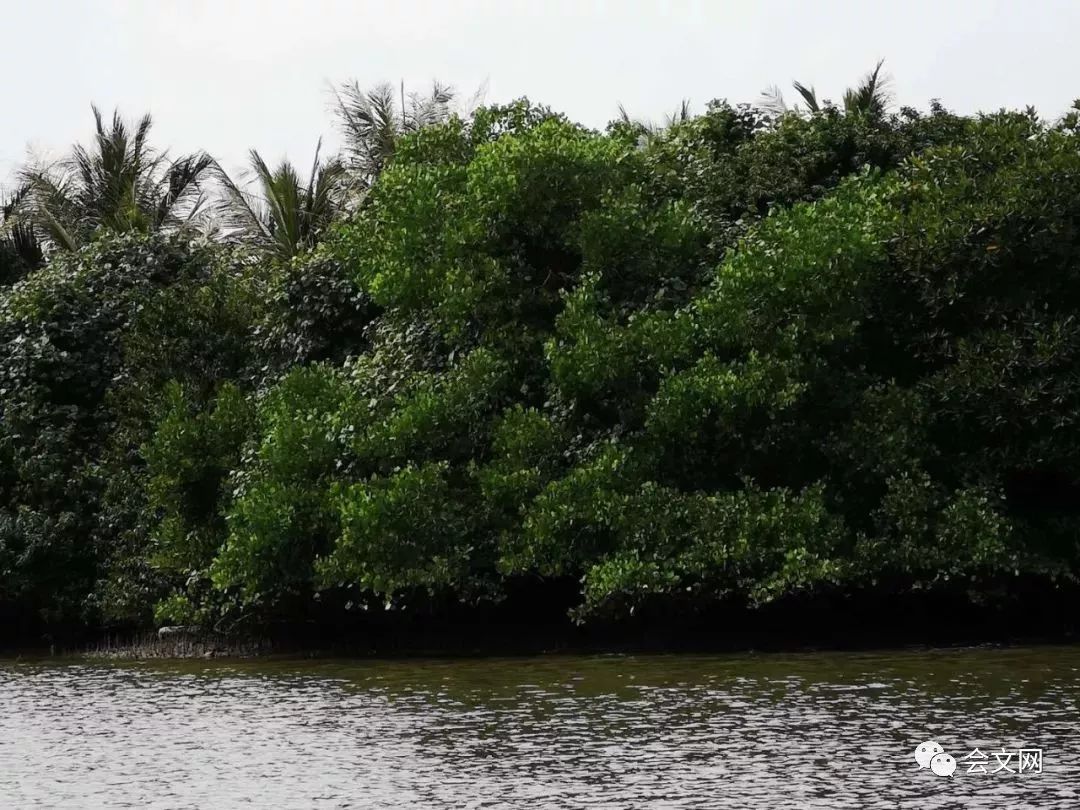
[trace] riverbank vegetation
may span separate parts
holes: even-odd
[[[1031,589],[1073,590],[1080,564],[1080,119],[1075,111],[1049,122],[1028,111],[960,117],[935,104],[924,112],[889,105],[876,72],[835,107],[800,85],[804,106],[711,104],[697,116],[684,109],[664,128],[620,118],[598,133],[528,101],[457,112],[445,87],[396,107],[393,94],[346,87],[338,97],[348,147],[340,157],[317,153],[310,173],[252,158],[255,185],[232,180],[204,153],[172,160],[151,148],[149,118],[132,127],[97,116],[97,140],[60,166],[27,168],[24,189],[5,209],[0,265],[0,612],[9,631],[185,624],[234,633],[286,621],[366,623],[377,614],[497,609],[509,596],[583,624],[862,594],[882,601],[922,592],[999,605]]]

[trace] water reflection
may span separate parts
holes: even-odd
[[[535,659],[382,662],[260,662],[247,664],[97,665],[0,662],[0,792],[5,807],[266,807],[671,808],[1060,807],[1080,807],[1080,728],[1076,723],[1080,683],[1080,647],[1015,650],[920,651],[875,655],[850,654],[716,657],[550,657]],[[973,749],[1042,747],[1045,759],[1042,775],[968,774],[962,761],[952,779],[917,770],[912,751],[925,739],[934,739],[960,760]]]

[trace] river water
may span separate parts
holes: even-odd
[[[514,659],[370,661],[277,661],[99,665],[72,661],[0,661],[0,806],[7,808],[657,808],[1080,808],[1080,647],[1036,648],[727,656],[554,656]],[[957,761],[951,778],[919,767],[913,752],[932,739]],[[1041,749],[1041,773],[1036,772],[1032,749]],[[1018,750],[1024,748],[1027,767],[1019,773]]]

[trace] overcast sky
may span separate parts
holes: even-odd
[[[155,143],[178,153],[204,147],[229,167],[241,165],[250,146],[272,160],[285,155],[307,165],[320,134],[334,147],[327,89],[330,83],[355,77],[365,86],[387,79],[420,90],[437,77],[469,94],[486,85],[486,101],[503,101],[524,95],[562,111],[575,120],[598,128],[615,115],[620,101],[634,115],[659,119],[686,97],[699,110],[711,97],[753,102],[770,83],[788,87],[793,78],[815,85],[822,97],[840,98],[844,87],[858,80],[880,57],[885,59],[898,103],[922,107],[934,96],[960,112],[1033,105],[1046,117],[1059,116],[1080,93],[1080,2],[1069,0],[906,0],[902,2],[739,0],[690,1],[602,0],[450,0],[378,2],[327,0],[0,0],[0,98],[4,112],[0,129],[0,183],[31,148],[53,155],[90,132],[90,101],[110,111],[117,104],[128,117],[149,110],[155,118]]]

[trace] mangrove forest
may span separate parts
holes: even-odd
[[[396,87],[339,86],[333,96],[342,149],[313,148],[311,164],[269,163],[253,149],[247,175],[231,177],[209,153],[175,155],[154,144],[152,121],[93,111],[94,137],[52,164],[27,163],[4,204],[0,228],[0,638],[194,625],[225,633],[260,632],[279,623],[360,630],[395,616],[500,615],[615,628],[650,616],[674,623],[706,616],[723,635],[722,617],[843,600],[901,608],[915,597],[1010,611],[1047,594],[1074,610],[1080,597],[1080,107],[1049,118],[1029,109],[960,116],[936,101],[921,109],[896,106],[885,91],[878,68],[832,103],[800,84],[792,105],[778,91],[761,100],[681,108],[660,125],[622,114],[600,132],[527,100],[467,107],[444,85],[404,97]]]

